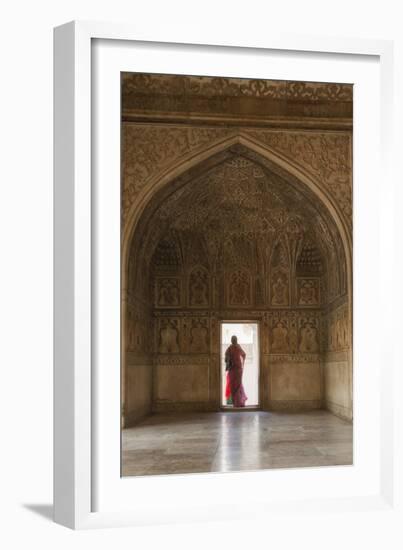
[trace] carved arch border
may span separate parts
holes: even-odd
[[[205,266],[199,263],[187,272],[185,280],[187,282],[185,283],[186,289],[185,291],[186,295],[185,302],[188,307],[198,309],[202,309],[207,307],[211,307],[212,301],[211,282],[209,272]],[[191,301],[191,289],[190,291],[192,277],[195,272],[203,272],[206,276],[207,282],[207,286],[206,303],[198,304],[192,304]]]
[[[121,362],[122,368],[121,384],[122,408],[123,418],[125,409],[126,361],[125,353],[126,345],[126,310],[128,269],[131,244],[137,226],[145,209],[156,194],[180,176],[210,158],[236,145],[240,145],[260,156],[273,166],[279,168],[303,184],[319,200],[334,222],[340,235],[345,254],[347,273],[347,290],[349,318],[350,324],[352,319],[352,240],[349,230],[339,206],[326,188],[320,185],[319,180],[299,164],[293,161],[281,153],[240,131],[229,137],[215,142],[209,146],[204,146],[182,158],[175,164],[168,167],[151,178],[137,196],[130,209],[122,238],[121,252],[121,348],[123,355]],[[352,332],[350,345],[352,343]]]

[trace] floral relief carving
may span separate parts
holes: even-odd
[[[275,99],[282,99],[286,98],[287,94],[287,90],[284,81],[278,81],[257,79],[249,80],[245,79],[240,85],[240,94],[245,96],[254,97],[263,97]]]
[[[251,299],[251,279],[250,275],[247,271],[243,270],[237,270],[230,275],[229,282],[228,292],[229,290],[228,302],[230,306],[243,306],[250,305]]]
[[[199,353],[208,351],[208,319],[193,319],[191,323],[190,332],[190,351],[194,353]]]
[[[272,329],[271,350],[272,353],[285,353],[289,351],[289,337],[287,324],[284,319],[280,319],[274,323],[274,325]]]
[[[271,296],[271,304],[275,306],[283,306],[289,304],[289,283],[288,274],[282,270],[278,269],[272,273]]]
[[[300,352],[314,353],[318,351],[318,332],[315,321],[310,319],[304,322],[301,328],[300,335]]]
[[[123,142],[124,146],[122,211],[124,220],[126,219],[128,212],[136,196],[144,187],[149,179],[176,161],[182,156],[203,145],[224,137],[229,134],[229,130],[217,128],[193,128],[151,125],[123,124]]]
[[[179,353],[179,325],[178,320],[174,319],[161,320],[159,335],[159,353]]]
[[[330,312],[328,316],[328,351],[339,351],[348,349],[349,345],[349,340],[350,332],[349,327],[348,304],[342,304],[342,305]]]
[[[258,98],[267,97],[274,99],[293,99],[315,101],[352,102],[352,86],[347,84],[257,79],[248,79],[207,76],[195,76],[157,75],[142,73],[126,73],[123,79],[123,93],[127,96],[131,94],[139,96],[154,94],[185,97],[190,96],[226,96],[233,97],[246,96]]]
[[[319,341],[320,337],[319,324],[319,313],[313,310],[308,317],[300,311],[282,310],[284,311],[271,311],[265,314],[264,321],[265,326],[270,327],[269,341],[268,350],[270,354],[288,354],[289,357],[296,356],[303,357],[300,355],[309,353],[314,354],[319,352]]]
[[[156,281],[156,300],[157,306],[162,307],[176,307],[180,305],[180,281],[178,278],[170,277],[166,277],[164,278],[158,278]]]
[[[165,125],[123,124],[123,139],[124,147],[122,212],[124,222],[137,194],[144,188],[149,179],[176,162],[183,156],[204,145],[221,140],[234,134],[234,130],[223,128],[188,127]],[[346,219],[351,225],[352,221],[351,142],[349,134],[314,132],[302,132],[255,130],[243,130],[253,138],[278,151],[307,170],[321,182],[336,200]]]
[[[194,268],[190,274],[189,281],[189,305],[196,307],[203,307],[208,306],[209,302],[209,287],[208,272],[203,268]]]
[[[352,89],[351,85],[332,83],[304,82],[298,81],[299,82],[288,81],[286,84],[288,98],[303,99],[308,99],[312,101],[321,101],[325,100],[349,102],[352,102]]]
[[[319,294],[320,278],[310,278],[308,279],[297,279],[297,285],[298,305],[309,306],[315,305],[319,305]]]
[[[261,130],[247,130],[249,135],[281,153],[306,169],[321,182],[336,200],[347,221],[352,225],[352,184],[351,175],[352,171],[351,154],[351,138],[349,134],[316,132],[280,132]]]

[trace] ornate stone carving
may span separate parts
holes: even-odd
[[[152,351],[151,336],[153,332],[151,314],[150,309],[143,304],[131,293],[129,292],[127,302],[126,335],[127,336],[126,345],[128,352],[136,352],[142,355],[146,354]]]
[[[271,293],[271,304],[274,306],[284,306],[289,304],[289,281],[287,273],[279,269],[272,272]]]
[[[308,353],[299,353],[295,354],[272,354],[270,357],[270,363],[317,363],[320,359],[320,355],[316,353],[306,354]]]
[[[298,350],[298,315],[294,312],[288,314],[289,336],[289,347],[290,353],[295,354]]]
[[[166,319],[160,321],[159,340],[159,353],[179,353],[180,350],[179,345],[179,325],[178,320],[174,319]]]
[[[178,96],[232,96],[269,97],[275,99],[293,99],[317,101],[329,100],[333,101],[352,102],[352,86],[347,84],[274,80],[252,79],[200,76],[159,75],[143,73],[124,73],[123,78],[123,93],[127,95],[131,94],[146,95],[152,94]]]
[[[208,320],[201,318],[197,319],[193,319],[191,324],[190,333],[190,351],[196,353],[207,352],[209,347],[208,336]]]
[[[201,267],[195,267],[190,273],[189,278],[188,291],[189,301],[189,305],[193,307],[205,307],[209,305],[209,297],[210,293],[209,276],[207,270]]]
[[[265,304],[264,287],[263,282],[261,277],[257,277],[255,280],[255,303],[257,306],[261,306]]]
[[[296,271],[297,276],[317,276],[322,274],[323,270],[323,264],[322,257],[317,244],[318,238],[305,238],[299,255],[297,260]],[[326,239],[328,242],[330,239],[330,246],[333,246],[333,242],[328,230],[326,230],[327,234]]]
[[[315,306],[319,305],[320,301],[319,296],[319,287],[320,279],[316,278],[316,279],[311,278],[307,279],[297,279],[297,301],[298,305],[305,306]]]
[[[346,349],[349,347],[349,339],[350,333],[349,326],[348,305],[345,303],[331,311],[328,315],[328,351],[338,351]]]
[[[274,323],[272,330],[271,344],[270,353],[284,353],[288,352],[289,348],[288,329],[285,321],[279,320]]]
[[[171,234],[158,241],[154,254],[153,259],[154,264],[159,267],[163,268],[178,267],[181,263],[181,253],[178,239],[176,235]]]
[[[309,132],[278,132],[263,130],[249,130],[248,134],[289,158],[292,162],[300,165],[318,179],[333,196],[351,227],[352,223],[352,186],[351,139],[350,134]]]
[[[285,306],[290,304],[290,277],[289,256],[283,243],[280,239],[274,249],[271,260],[270,294],[271,300],[271,305],[276,306]]]
[[[300,335],[300,344],[299,351],[306,353],[314,353],[319,350],[318,341],[318,331],[314,320],[305,321],[301,328]]]
[[[166,277],[162,278],[156,278],[156,305],[159,307],[178,307],[181,301],[180,296],[180,279],[172,277]]]
[[[229,135],[229,131],[217,128],[194,128],[163,126],[154,125],[150,126],[131,124],[123,124],[123,145],[124,149],[123,162],[123,182],[122,213],[125,221],[130,207],[139,191],[144,187],[149,179],[176,161],[182,156],[204,145]]]
[[[238,270],[229,275],[228,292],[228,306],[246,306],[251,305],[251,278],[249,273],[245,270]]]

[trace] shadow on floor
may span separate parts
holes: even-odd
[[[40,516],[44,518],[49,521],[53,521],[53,505],[51,504],[23,504],[23,507]]]

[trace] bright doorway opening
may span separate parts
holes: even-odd
[[[225,408],[232,408],[231,399],[228,399],[228,389],[226,396],[227,382],[227,378],[228,374],[226,370],[225,357],[225,351],[231,344],[231,336],[236,336],[239,344],[246,354],[242,379],[245,392],[248,398],[246,402],[246,407],[259,407],[259,336],[258,323],[248,322],[223,322],[221,325],[221,406]]]

